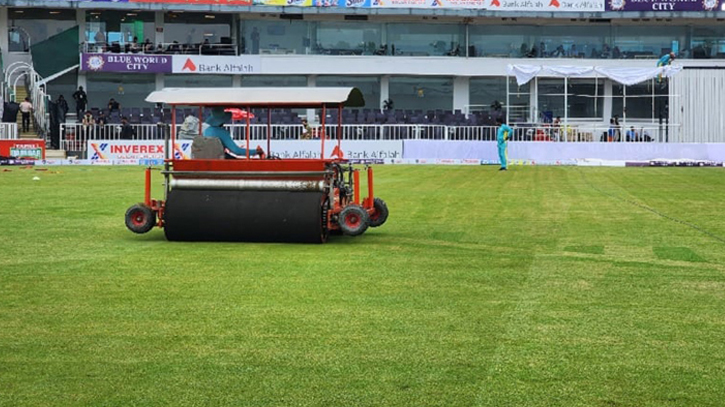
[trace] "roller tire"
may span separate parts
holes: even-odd
[[[149,207],[143,203],[139,203],[132,206],[126,211],[125,220],[126,227],[131,231],[138,234],[142,234],[151,230],[156,225],[156,213]]]
[[[378,227],[384,224],[388,218],[389,212],[388,208],[384,200],[379,198],[375,198],[373,202],[374,209],[373,213],[369,215],[370,220],[369,225],[371,227]]]
[[[348,205],[347,207],[343,208],[339,215],[338,223],[344,235],[357,236],[363,234],[368,228],[370,221],[369,216],[365,209],[358,205]]]

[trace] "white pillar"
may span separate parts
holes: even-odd
[[[5,66],[7,63],[9,44],[8,27],[9,29],[8,18],[8,8],[2,7],[0,10],[0,48],[2,51],[2,60],[5,61]]]
[[[157,45],[165,42],[164,37],[164,11],[156,11],[154,15],[154,22],[155,20],[154,28],[155,26],[154,44]]]
[[[315,75],[308,75],[307,78],[307,86],[310,87],[316,87],[316,80],[317,76]],[[315,109],[307,109],[307,113],[306,114],[308,122],[309,123],[310,123],[314,122],[315,116]]]
[[[155,88],[156,90],[160,90],[164,88],[165,84],[165,78],[163,73],[158,73],[156,74],[155,75]]]
[[[564,141],[568,141],[568,134],[569,130],[568,117],[569,110],[568,99],[568,77],[564,76],[564,115],[565,113],[564,120],[564,126],[565,130],[564,135]]]
[[[232,87],[241,87],[242,85],[242,75],[233,75],[232,78]]]
[[[76,9],[76,21],[79,28],[79,44],[87,41],[85,34],[87,30],[86,17],[84,9]]]
[[[383,109],[385,100],[389,99],[389,82],[390,76],[386,75],[382,75],[380,81],[380,110],[382,111]]]
[[[505,78],[506,82],[506,119],[506,124],[509,124],[510,118],[510,78],[508,74],[507,74]]]
[[[529,100],[529,121],[532,123],[537,123],[539,115],[538,106],[538,77],[534,77],[533,81],[529,82]]]
[[[613,116],[612,111],[613,106],[612,92],[613,94],[612,81],[608,79],[604,79],[604,84],[603,115],[603,119],[605,123],[605,127],[608,128],[610,118],[614,117]]]
[[[76,21],[78,25],[79,29],[79,44],[88,41],[85,35],[86,29],[86,14],[84,9],[76,9]],[[88,90],[85,72],[80,69],[79,68],[77,78],[77,86],[83,86],[87,93]]]
[[[453,82],[453,110],[460,110],[467,115],[468,106],[470,105],[470,93],[469,89],[470,79],[469,77],[454,77]]]

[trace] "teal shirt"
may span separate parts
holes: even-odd
[[[499,128],[497,132],[497,141],[500,143],[507,141],[513,136],[513,131],[511,127],[510,127],[506,124],[502,124]]]
[[[246,149],[239,147],[233,140],[230,135],[229,131],[222,127],[211,126],[204,130],[204,137],[215,137],[220,139],[223,146],[229,150],[236,155],[246,155]]]
[[[669,54],[665,54],[659,59],[657,65],[658,67],[663,66],[669,65],[671,62],[671,57]]]

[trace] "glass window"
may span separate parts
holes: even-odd
[[[387,25],[387,41],[390,53],[407,56],[433,56],[454,55],[465,56],[465,50],[461,49],[465,46],[465,25],[459,24],[420,24],[392,23]]]
[[[538,108],[542,115],[546,117],[565,117],[566,115],[564,109],[564,82],[563,78],[538,78]]]
[[[164,36],[165,43],[172,43],[175,41],[183,45],[199,45],[207,40],[212,44],[232,44],[232,15],[224,14],[211,14],[189,13],[170,12],[165,15]]]
[[[568,96],[569,112],[568,114],[570,118],[601,118],[603,114],[603,95],[604,89],[602,80],[590,78],[584,79],[572,78],[568,80]]]
[[[565,111],[564,103],[565,99],[564,78],[539,78],[538,83],[539,100],[538,105],[539,110],[544,117],[550,118],[554,117],[585,118],[600,118],[603,113],[603,81],[592,78],[568,78],[567,85],[568,111]]]
[[[347,22],[320,22],[316,24],[315,37],[316,53],[332,55],[372,55],[380,48],[381,44],[382,33],[380,24],[364,22]]]
[[[396,109],[423,110],[452,110],[453,102],[453,82],[452,78],[437,77],[413,77],[395,76],[390,78],[389,83],[389,96],[393,101]]]
[[[471,78],[469,84],[469,112],[484,111],[489,112],[493,110],[497,101],[505,110],[506,100],[506,77],[482,77],[480,78]],[[523,85],[519,87],[514,78],[510,78],[509,89],[510,94],[509,98],[509,102],[511,106],[511,121],[528,121],[529,101],[529,83]]]
[[[232,87],[232,76],[228,75],[203,75],[181,74],[176,74],[172,75],[166,75],[164,79],[164,87]]]
[[[538,46],[539,51],[543,57],[598,58],[604,44],[611,44],[611,30],[609,25],[599,26],[590,24],[585,26],[580,25],[564,26],[542,26]]]
[[[8,20],[9,51],[14,52],[28,52],[31,46],[76,26],[75,10],[35,9],[8,9]]]
[[[311,35],[308,22],[295,20],[281,20],[245,20],[240,26],[242,42],[242,53],[249,54],[308,54],[312,53],[312,44]]]
[[[365,99],[365,108],[376,109],[380,109],[380,81],[379,77],[338,76],[321,76],[316,79],[316,87],[323,87],[350,86],[360,89]]]
[[[469,28],[469,56],[486,57],[532,57],[539,56],[538,48],[534,49],[534,45],[537,41],[539,28],[534,26],[518,25],[471,25]]]
[[[91,108],[98,108],[105,109],[111,97],[120,103],[122,108],[145,107],[153,106],[143,100],[155,89],[155,74],[87,74],[87,84],[88,106]]]
[[[297,75],[248,75],[242,77],[242,87],[307,87],[307,79],[305,76]]]
[[[680,49],[680,44],[684,44],[686,30],[686,26],[639,26],[613,26],[613,33],[614,35],[612,53],[612,58],[657,59],[662,55],[671,51],[679,53]]]
[[[692,32],[692,39],[689,52],[685,51],[683,57],[688,57],[696,59],[715,58],[725,58],[725,26],[722,25],[718,26],[694,26]]]
[[[135,38],[139,44],[144,42],[147,39],[152,42],[154,41],[155,32],[154,15],[150,12],[131,12],[111,10],[94,10],[86,12],[86,31],[85,35],[88,43],[101,47],[105,45],[118,52],[123,52],[126,48],[112,48],[116,46],[122,47],[132,44]]]
[[[666,87],[661,86],[655,81],[650,80],[642,83],[626,87],[626,117],[633,119],[648,119],[657,118],[660,113],[656,110],[662,108],[662,106],[667,104],[667,97],[668,93]],[[614,83],[612,87],[613,99],[612,114],[621,118],[624,117],[624,86],[620,84]]]

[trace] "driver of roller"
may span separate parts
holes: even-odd
[[[224,111],[224,107],[214,107],[209,118],[205,121],[210,126],[204,132],[204,137],[214,137],[219,138],[224,148],[226,158],[246,158],[247,150],[238,146],[233,140],[228,130],[222,126],[231,120],[232,114]],[[250,151],[250,156],[259,155],[260,159],[264,157],[264,150],[258,145],[256,150]]]

